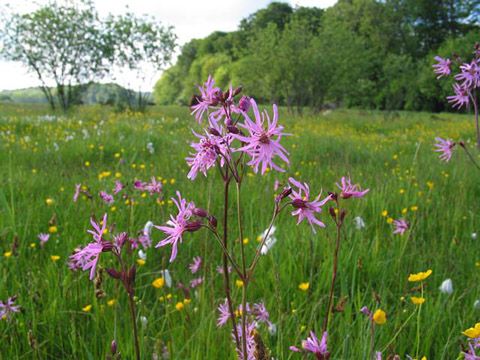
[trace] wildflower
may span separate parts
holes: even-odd
[[[319,341],[317,337],[313,331],[310,331],[310,337],[306,337],[308,338],[302,342],[302,348],[307,351],[314,353],[318,359],[327,359],[330,357],[330,353],[327,349],[327,331],[324,332],[321,340]],[[302,351],[292,345],[289,350],[300,353]]]
[[[12,296],[14,297],[9,297],[5,303],[4,304],[1,300],[0,303],[0,320],[8,320],[11,315],[15,312],[19,312],[21,311],[21,307],[17,305],[18,306],[14,306],[17,296]]]
[[[447,278],[449,279],[444,280],[439,288],[440,291],[444,294],[452,294],[453,292],[453,285],[451,279]]]
[[[133,184],[134,189],[137,190],[141,191],[145,190],[145,185],[146,187],[147,183],[145,183],[140,180],[134,180],[132,184]]]
[[[99,194],[100,198],[108,205],[109,205],[113,204],[114,200],[114,197],[106,192],[102,191]]]
[[[219,304],[218,309],[218,310],[220,313],[220,315],[217,321],[217,327],[220,327],[227,323],[230,317],[227,300],[225,300],[224,303]]]
[[[425,272],[420,272],[416,274],[411,274],[408,279],[408,281],[412,282],[421,281],[425,280],[427,278],[432,274],[432,270],[428,270]]]
[[[434,71],[436,73],[440,75],[436,78],[439,79],[443,76],[448,75],[449,75],[451,70],[450,67],[452,63],[453,62],[449,59],[445,59],[438,56],[435,56],[434,60],[438,61],[438,63],[433,65]]]
[[[474,87],[478,87],[480,81],[480,77],[478,65],[478,60],[474,59],[470,64],[466,63],[462,64],[459,68],[463,71],[453,77],[457,80],[463,81],[462,86],[466,88]]]
[[[224,274],[224,270],[223,266],[219,265],[216,269],[219,274]],[[229,267],[228,265],[227,270],[229,274],[232,270],[232,267],[230,266]]]
[[[140,317],[141,323],[144,328],[147,327],[148,321],[148,319],[144,316],[142,316]]]
[[[49,228],[49,232],[52,233],[57,233],[58,230],[56,226],[50,226]]]
[[[137,264],[141,265],[141,266],[146,264],[146,261],[142,259],[138,259],[136,260]]]
[[[475,309],[480,309],[480,300],[475,300],[474,305],[473,305]]]
[[[87,312],[88,312],[92,309],[92,305],[88,305],[84,307],[83,306],[82,311]]]
[[[236,283],[237,287],[242,287],[244,284],[242,280],[236,280]]]
[[[387,319],[386,313],[382,310],[381,309],[377,309],[373,314],[372,318],[375,323],[381,325],[386,323]]]
[[[187,176],[191,180],[195,179],[200,170],[206,178],[207,174],[207,170],[215,165],[219,155],[223,154],[220,160],[222,167],[225,161],[223,156],[227,156],[227,149],[225,145],[229,142],[228,138],[224,139],[220,136],[214,136],[206,132],[206,137],[193,132],[195,136],[201,140],[197,143],[193,142],[189,145],[195,150],[195,154],[191,152],[189,157],[186,158],[186,162],[191,168]]]
[[[141,250],[139,250],[138,253],[138,255],[140,259],[145,261],[147,258],[147,254]]]
[[[215,106],[218,102],[217,96],[221,93],[220,87],[214,87],[215,81],[210,74],[208,78],[202,87],[198,86],[196,87],[200,90],[201,96],[197,104],[191,107],[192,111],[191,115],[195,114],[195,119],[201,124],[204,113],[209,110],[209,106]]]
[[[165,279],[162,277],[160,278],[158,278],[152,282],[152,284],[155,288],[159,288],[163,287],[165,283]]]
[[[108,301],[107,300],[107,305],[111,307],[115,305],[116,301],[116,299],[112,299]]]
[[[238,107],[241,111],[246,112],[248,112],[251,106],[250,102],[250,98],[246,96],[242,96],[238,103]]]
[[[173,262],[177,254],[177,250],[178,242],[183,243],[183,238],[182,236],[185,231],[190,231],[187,226],[187,222],[192,215],[192,210],[195,206],[193,202],[187,203],[185,199],[182,199],[180,193],[177,191],[178,201],[173,197],[172,200],[178,208],[178,213],[176,217],[170,214],[170,219],[166,224],[170,226],[154,226],[168,235],[165,239],[159,242],[156,246],[156,248],[164,246],[172,243],[172,253],[170,258],[170,262]]]
[[[309,288],[309,283],[307,282],[303,283],[302,282],[299,286],[299,289],[303,291],[307,291]]]
[[[366,226],[364,220],[359,216],[358,216],[354,218],[355,226],[357,230],[360,230]]]
[[[53,199],[49,198],[47,198],[45,202],[46,202],[46,204],[50,206],[51,204],[52,206],[54,202]]]
[[[183,300],[183,303],[186,305],[190,304],[192,300],[187,298]]]
[[[453,84],[455,95],[451,96],[447,96],[448,101],[449,103],[453,103],[453,107],[459,106],[457,107],[460,108],[464,105],[468,105],[469,103],[469,94],[467,89],[464,85],[460,85],[456,83],[454,84]]]
[[[202,283],[203,283],[204,279],[204,277],[199,277],[199,278],[191,280],[190,282],[190,286],[191,288],[195,288],[196,287]]]
[[[121,182],[117,180],[116,182],[115,180],[115,186],[112,190],[113,194],[116,195],[123,190],[124,186]]]
[[[178,302],[175,306],[176,310],[178,310],[178,311],[182,310],[185,306],[183,302]]]
[[[468,353],[462,351],[462,353],[464,356],[465,360],[480,360],[480,356],[477,355],[476,352],[475,348],[478,347],[478,342],[475,343],[469,342],[469,348]]]
[[[60,256],[56,255],[52,255],[51,254],[50,259],[54,261],[58,261],[60,258]]]
[[[299,189],[296,191],[292,189],[292,193],[288,196],[292,199],[291,205],[298,210],[292,211],[292,216],[299,216],[298,220],[297,225],[301,223],[305,217],[310,224],[313,232],[316,233],[314,226],[315,224],[321,227],[325,227],[324,223],[319,220],[315,218],[315,213],[321,214],[321,208],[325,203],[331,199],[331,196],[328,196],[324,199],[320,201],[320,199],[322,192],[312,201],[309,201],[310,191],[309,187],[307,183],[302,184],[294,179],[289,177],[290,184],[291,183]]]
[[[45,243],[49,240],[50,235],[48,234],[41,233],[37,235],[39,236],[38,237],[40,241],[40,245],[42,246],[46,244]]]
[[[474,327],[472,328],[470,328],[462,332],[462,334],[470,338],[476,338],[480,337],[480,323],[476,323]]]
[[[381,214],[383,217],[389,216],[388,215],[388,211],[387,210],[383,210]]]
[[[195,274],[200,268],[202,264],[202,258],[198,257],[194,257],[193,259],[193,263],[189,265],[189,269],[190,269],[192,274]]]
[[[438,148],[433,151],[437,152],[441,152],[440,159],[446,161],[447,163],[451,159],[453,146],[454,148],[456,144],[456,143],[449,140],[445,140],[439,137],[434,138],[438,143],[434,144],[436,145],[434,146]]]
[[[257,322],[262,322],[271,325],[271,323],[269,319],[269,314],[263,302],[261,302],[253,305],[252,310],[253,315],[254,315]]]
[[[238,125],[249,132],[249,136],[235,134],[231,135],[245,144],[242,147],[237,149],[237,151],[242,151],[251,156],[252,158],[247,165],[254,166],[254,171],[256,174],[261,163],[262,165],[261,170],[262,176],[268,167],[283,173],[285,170],[276,165],[272,160],[276,155],[288,164],[289,162],[287,155],[290,155],[280,143],[282,136],[291,135],[282,132],[283,126],[277,126],[278,112],[276,105],[273,105],[273,121],[271,121],[269,116],[266,111],[260,115],[256,102],[251,98],[251,106],[252,104],[256,122],[253,122],[244,112],[245,124]],[[267,122],[267,130],[264,130],[265,118]]]
[[[351,197],[355,197],[358,198],[362,197],[369,192],[369,189],[362,191],[359,185],[352,185],[351,182],[350,177],[347,181],[346,177],[342,177],[341,180],[341,186],[338,182],[336,185],[341,190],[341,194],[340,195],[343,199],[347,199]]]
[[[169,270],[161,270],[160,272],[165,280],[165,284],[170,288],[172,285],[172,278],[170,274]]]
[[[236,348],[239,360],[253,360],[256,358],[255,354],[256,348],[256,344],[254,336],[256,333],[257,322],[253,321],[247,321],[246,326],[246,334],[247,352],[247,356],[245,359],[242,348],[243,338],[242,324],[237,322],[237,331],[239,338],[240,342]],[[235,342],[234,335],[232,330],[232,337]]]
[[[473,232],[471,235],[472,239],[475,239],[473,240],[477,239],[477,235],[478,236],[476,232]]]
[[[417,305],[420,305],[424,303],[426,299],[422,297],[412,297],[410,298],[413,303],[413,304]]]
[[[150,195],[152,195],[156,193],[161,193],[163,188],[161,182],[157,182],[156,178],[152,176],[151,178],[151,182],[150,184],[146,184],[144,187],[145,190],[149,191]]]
[[[393,234],[399,234],[403,235],[405,231],[409,229],[408,223],[402,218],[397,219],[399,220],[393,220],[393,224],[395,228],[393,232]]]
[[[274,245],[276,243],[277,239],[273,235],[277,227],[273,226],[272,226],[269,233],[267,238],[264,243],[260,251],[261,255],[266,255]],[[262,234],[258,236],[257,240],[257,242],[259,238],[260,243],[267,235],[268,229],[266,229]]]

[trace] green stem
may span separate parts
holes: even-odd
[[[420,327],[421,313],[422,305],[424,304],[419,304],[419,307],[417,317],[417,340],[416,338],[417,346],[416,353],[416,357],[417,359],[419,355],[420,337]],[[423,280],[421,283],[421,297],[423,300],[423,292],[424,294],[423,287]]]

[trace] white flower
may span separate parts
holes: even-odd
[[[475,232],[474,231],[471,235],[472,239],[477,239],[478,234]]]
[[[276,242],[277,240],[274,236],[270,236],[270,234],[267,239],[263,245],[260,251],[261,255],[266,255]]]
[[[480,309],[480,300],[476,300],[474,303],[474,308],[476,309]]]
[[[277,328],[275,324],[274,323],[270,323],[269,327],[268,325],[268,330],[271,336],[272,335],[276,335],[277,331]]]
[[[358,216],[354,218],[355,224],[357,230],[360,230],[366,226],[364,220],[359,216]]]
[[[139,258],[143,260],[146,260],[147,259],[147,255],[144,251],[140,250],[139,249],[138,254]]]
[[[148,152],[149,150],[150,154],[152,154],[156,151],[155,150],[153,146],[153,144],[154,143],[151,142],[147,143],[147,147],[146,145]]]
[[[165,280],[165,284],[170,288],[172,285],[172,278],[169,272],[169,270],[161,270],[160,272]]]
[[[444,294],[452,294],[453,292],[453,285],[451,279],[447,278],[449,279],[444,280],[439,288],[440,291]]]
[[[145,236],[150,239],[151,231],[154,225],[153,222],[149,221],[145,224],[144,228],[143,233],[144,231],[144,236]]]
[[[147,318],[145,316],[141,316],[140,321],[141,319],[142,326],[145,327],[147,326],[148,322]]]

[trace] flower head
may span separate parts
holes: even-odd
[[[75,187],[75,192],[73,197],[73,201],[76,202],[78,199],[78,197],[81,191],[81,184],[76,184]]]
[[[195,118],[200,124],[202,121],[204,113],[208,110],[210,106],[215,106],[218,102],[218,96],[221,92],[220,88],[215,86],[215,81],[210,74],[207,80],[203,86],[197,86],[201,94],[201,96],[197,104],[196,104],[191,107],[192,111],[191,115],[195,115]]]
[[[192,274],[195,274],[200,268],[202,264],[202,258],[200,257],[194,257],[193,259],[193,263],[189,265],[189,267],[191,271]]]
[[[426,280],[424,279],[428,278],[432,273],[432,269],[431,271],[430,269],[425,272],[420,272],[416,274],[412,274],[409,276],[408,281],[413,282]]]
[[[393,233],[395,234],[399,234],[403,235],[405,231],[407,231],[409,227],[407,222],[402,218],[397,219],[399,220],[394,220],[393,223],[394,229]]]
[[[261,164],[261,173],[264,174],[267,168],[270,168],[282,172],[286,171],[274,163],[273,159],[277,156],[288,164],[289,162],[287,155],[290,155],[280,143],[282,136],[291,135],[282,132],[283,126],[277,126],[278,116],[278,108],[273,104],[273,117],[272,121],[265,110],[261,115],[255,101],[251,98],[250,102],[253,108],[255,119],[255,123],[250,119],[246,113],[242,113],[245,118],[245,123],[238,125],[248,131],[249,136],[245,136],[241,134],[233,134],[232,136],[242,142],[244,145],[235,151],[242,151],[252,157],[248,164],[254,167],[254,172],[257,173]],[[267,126],[265,128],[265,121]]]
[[[218,309],[218,310],[220,313],[220,315],[217,321],[217,327],[220,327],[227,323],[230,317],[228,305],[227,300],[225,300],[224,303],[219,304]]]
[[[462,334],[470,338],[479,338],[480,336],[480,323],[476,323],[474,327],[468,329],[462,332]]]
[[[39,236],[38,237],[40,241],[40,245],[42,246],[46,244],[45,243],[49,240],[50,235],[49,234],[41,233],[37,235]]]
[[[445,59],[438,56],[437,55],[434,59],[439,62],[438,63],[433,65],[434,71],[436,73],[440,75],[436,78],[438,79],[442,77],[443,76],[449,75],[451,70],[450,67],[452,63],[453,62],[449,59]]]
[[[452,155],[452,149],[455,147],[456,143],[449,140],[445,140],[439,137],[434,138],[437,142],[434,146],[436,147],[435,152],[441,152],[440,157],[440,159],[446,161],[447,163],[450,159]]]
[[[369,189],[362,191],[359,185],[356,185],[352,184],[350,178],[346,180],[346,177],[342,177],[341,180],[341,186],[338,182],[336,185],[341,190],[341,194],[340,195],[343,199],[347,199],[351,197],[355,197],[358,198],[362,197],[369,192]]]
[[[14,306],[17,296],[12,296],[14,297],[9,297],[5,303],[1,301],[0,302],[0,320],[8,320],[9,317],[15,312],[20,312],[22,307],[18,306]]]
[[[454,76],[456,80],[463,81],[462,85],[466,88],[474,87],[478,87],[480,80],[480,74],[478,66],[478,59],[473,59],[471,63],[465,63],[460,66],[461,71],[462,72]]]
[[[197,152],[193,153],[190,153],[190,156],[186,158],[187,163],[191,168],[187,176],[189,179],[194,180],[200,170],[206,176],[207,170],[215,165],[220,153],[225,154],[226,150],[224,145],[225,141],[222,137],[214,136],[208,133],[204,136],[195,133],[193,134],[201,140],[198,143],[192,142],[190,146]],[[223,156],[221,159],[221,164],[225,163]]]
[[[453,103],[453,107],[459,106],[457,107],[460,108],[464,105],[468,105],[469,103],[469,93],[467,88],[463,85],[461,85],[457,83],[456,83],[454,84],[453,84],[455,95],[449,96],[447,96],[448,101],[449,103]]]
[[[290,183],[299,189],[295,190],[292,189],[292,192],[289,196],[292,200],[291,204],[297,209],[292,212],[292,216],[299,216],[298,220],[297,225],[301,223],[305,218],[310,223],[313,232],[316,233],[314,226],[314,224],[324,228],[326,226],[319,220],[315,218],[315,213],[321,214],[321,208],[325,203],[331,199],[331,196],[328,196],[322,200],[320,200],[321,192],[314,200],[310,201],[310,190],[308,184],[304,183],[302,184],[294,179],[293,178],[289,178]]]
[[[306,337],[308,338],[302,342],[302,348],[306,351],[314,353],[319,360],[324,360],[330,358],[330,353],[327,349],[327,331],[324,332],[321,340],[319,340],[313,331],[310,331],[310,337]],[[296,352],[301,352],[301,350],[293,346],[289,350]]]
[[[448,278],[449,279],[444,280],[439,288],[440,292],[441,292],[444,294],[449,294],[449,295],[453,293],[453,285],[452,280]]]

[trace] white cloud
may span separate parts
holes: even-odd
[[[236,30],[241,20],[257,10],[265,7],[272,1],[266,0],[244,0],[240,1],[228,0],[154,0],[138,0],[134,1],[128,0],[95,0],[95,5],[102,16],[110,13],[119,14],[125,12],[127,5],[129,10],[139,15],[144,14],[152,15],[166,25],[174,26],[174,31],[178,37],[178,43],[181,45],[194,38],[202,38],[217,30],[224,31],[231,31]],[[40,85],[38,81],[34,75],[27,73],[27,69],[20,64],[0,61],[0,90],[21,88]],[[39,4],[46,4],[47,0],[30,1],[24,0],[9,1],[5,0],[0,0],[0,6],[11,2],[17,11],[24,12],[29,12],[37,8]],[[141,86],[143,90],[150,91],[153,84],[160,74],[153,74],[152,79],[149,84],[140,84],[133,74],[121,73],[116,73],[114,77],[125,79],[122,84],[129,84],[135,88]],[[337,0],[290,0],[289,3],[293,6],[313,6],[325,8],[334,4]]]

